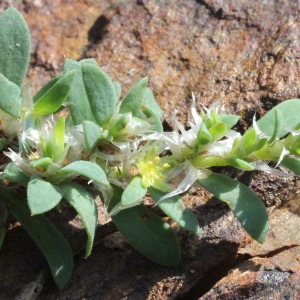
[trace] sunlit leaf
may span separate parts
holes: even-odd
[[[47,141],[41,137],[40,139],[41,141],[43,151],[43,155],[50,158],[55,162],[61,161],[64,158],[65,154],[65,140],[64,142],[65,134],[65,120],[64,116],[61,116],[56,122],[53,129],[50,134],[49,140]]]
[[[49,165],[49,164],[53,163],[52,159],[48,157],[43,157],[43,158],[31,161],[29,164],[32,168],[40,168],[38,167],[44,168],[46,169]]]
[[[236,124],[240,118],[240,116],[236,115],[225,114],[221,114],[220,116],[219,114],[220,122],[227,124],[225,125],[227,125],[227,129],[231,129],[235,124],[236,126]]]
[[[125,128],[130,121],[130,116],[126,113],[121,116],[112,124],[110,126],[109,130],[108,130],[110,135],[115,136],[119,135],[121,131]]]
[[[37,92],[33,98],[33,102],[35,103],[37,101],[49,90],[54,86],[61,77],[62,76],[60,73],[59,75],[52,79],[48,82]]]
[[[144,106],[153,112],[154,116],[155,114],[160,121],[163,117],[163,112],[162,110],[156,101],[154,96],[152,92],[149,88],[146,88],[146,90],[144,100],[142,103],[143,107]]]
[[[148,189],[144,187],[142,183],[142,178],[139,176],[135,176],[132,180],[127,186],[122,194],[121,201],[122,206],[127,207],[131,207],[140,203],[142,199],[146,194]]]
[[[95,163],[88,161],[76,161],[71,163],[63,168],[59,170],[58,174],[72,173],[82,175],[99,183],[105,185],[109,185],[109,183],[104,172],[100,166]]]
[[[85,91],[90,107],[92,113],[98,125],[102,126],[104,124],[111,118],[114,112],[117,102],[117,98],[114,85],[106,73],[105,73],[98,67],[92,64],[83,62],[81,65],[82,71],[82,75]]]
[[[284,119],[284,118],[281,112],[275,106],[274,111],[274,127],[272,135],[268,141],[269,144],[273,143],[276,140],[282,126]]]
[[[242,136],[241,141],[239,146],[244,148],[243,149],[245,154],[244,154],[245,156],[248,155],[254,151],[255,149],[256,144],[257,140],[257,136],[256,132],[254,128],[250,128],[252,129],[246,131],[244,135]]]
[[[55,207],[59,203],[62,198],[62,192],[59,187],[46,181],[37,175],[33,175],[30,179],[27,190],[27,194],[28,204],[32,215],[40,214],[48,211]]]
[[[145,77],[138,82],[133,86],[129,92],[122,101],[121,104],[120,109],[120,113],[126,113],[131,112],[133,116],[137,116],[136,115],[140,110],[145,97],[146,90],[148,82],[148,77]]]
[[[227,203],[228,205],[249,235],[261,243],[265,240],[269,227],[268,216],[265,208],[261,200],[251,189],[239,182],[224,175],[212,173],[210,176],[204,179],[198,180],[198,183],[204,188],[210,192],[219,199]]]
[[[20,89],[17,85],[10,81],[1,74],[0,75],[0,109],[4,111],[6,113],[16,118],[20,116],[21,110],[22,101],[21,96],[21,91]]]
[[[116,95],[116,99],[119,99],[120,98],[122,89],[121,88],[121,84],[118,82],[113,81],[113,83],[115,90]]]
[[[228,165],[239,168],[248,170],[249,171],[256,169],[251,164],[244,160],[237,158],[229,158],[227,159]]]
[[[261,131],[267,135],[267,136],[271,137],[274,131],[275,117],[276,119],[275,113],[275,109],[282,114],[283,118],[282,125],[280,129],[277,134],[277,138],[281,138],[290,132],[290,130],[296,128],[300,123],[299,115],[294,112],[300,111],[300,99],[291,99],[283,102],[279,104],[269,111],[261,118],[256,122]]]
[[[210,132],[207,128],[205,124],[203,123],[202,123],[199,132],[198,130],[197,138],[197,142],[201,144],[201,145],[205,145],[209,143],[212,139],[212,136]]]
[[[4,11],[0,16],[0,47],[1,51],[0,60],[0,71],[7,79],[15,84],[19,87],[21,87],[25,78],[28,66],[30,55],[30,35],[28,27],[21,13],[17,11],[14,7],[10,7],[10,8]]]
[[[84,137],[86,149],[89,151],[92,151],[99,141],[101,136],[100,137],[101,134],[99,126],[95,123],[87,120],[83,123]]]
[[[35,113],[42,115],[49,114],[53,113],[58,110],[66,99],[71,88],[76,72],[75,70],[70,72],[63,75],[38,99],[35,99],[34,107],[33,109]]]
[[[174,196],[166,199],[158,205],[160,209],[180,226],[196,234],[200,234],[201,230],[199,226],[198,221],[195,215],[190,209],[186,208],[183,202],[179,196]],[[157,202],[159,201],[161,197],[165,196],[167,193],[154,188],[150,186],[149,191],[153,199]]]
[[[159,115],[156,114],[156,112],[147,107],[143,105],[141,111],[137,116],[139,118],[144,119],[144,117],[149,119],[147,121],[153,126],[153,130],[157,131],[158,132],[162,132],[163,130],[162,122],[159,116]],[[141,117],[141,113],[142,115],[143,117]]]
[[[81,67],[82,63],[89,63],[97,67],[97,63],[93,60],[89,59],[83,60],[81,62],[77,62],[66,58],[64,66],[64,72],[65,74],[73,70],[77,71],[74,79],[73,84],[67,98],[68,106],[71,113],[71,117],[73,125],[78,125],[82,123],[87,120],[91,121],[96,122],[93,115],[85,88],[83,81],[82,75],[82,71]]]
[[[213,126],[209,128],[209,131],[212,136],[214,140],[218,140],[222,138],[227,130],[227,125],[224,123],[218,123]]]

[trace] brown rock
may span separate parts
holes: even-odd
[[[233,299],[270,299],[274,300],[287,299],[299,299],[300,295],[300,289],[299,282],[300,278],[299,263],[300,247],[298,246],[282,252],[270,258],[261,258],[257,257],[246,261],[230,271],[229,275],[220,280],[212,290],[199,299],[203,300],[218,299],[226,300]]]
[[[294,199],[287,202],[285,206],[274,211],[270,216],[270,231],[266,240],[262,245],[254,241],[237,251],[245,258],[251,258],[238,265],[230,271],[228,275],[221,279],[209,292],[198,300],[219,299],[225,300],[234,299],[298,299],[300,296],[300,288],[299,284],[300,274],[300,248],[299,243],[300,239],[299,234],[300,219],[299,215],[300,207],[298,196]]]

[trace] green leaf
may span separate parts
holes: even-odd
[[[117,136],[122,133],[121,132],[127,125],[130,121],[130,115],[126,113],[126,114],[121,115],[113,124],[110,123],[109,129],[108,131],[111,136]]]
[[[86,251],[86,258],[90,255],[92,250],[95,233],[97,225],[98,215],[97,207],[93,198],[83,187],[73,182],[58,185],[63,190],[63,196],[69,203],[75,209],[79,215],[83,223],[88,236]]]
[[[229,165],[235,167],[248,170],[249,171],[251,171],[255,169],[251,164],[244,160],[237,158],[228,158],[227,160]]]
[[[297,175],[300,175],[300,160],[296,158],[290,157],[284,157],[280,164],[285,167],[287,168]]]
[[[21,87],[25,78],[29,62],[30,54],[30,35],[29,30],[25,21],[22,15],[15,9],[15,8],[11,7],[4,11],[0,16],[0,47],[1,51],[0,62],[0,71],[7,79],[15,84],[19,87]]]
[[[225,125],[227,125],[227,129],[231,129],[238,121],[240,118],[241,117],[237,115],[233,115],[221,114],[220,116],[219,114],[220,122],[227,124]]]
[[[136,116],[137,114],[141,109],[142,104],[144,101],[147,86],[148,82],[148,77],[145,77],[138,82],[133,86],[129,92],[122,101],[121,104],[120,109],[120,113],[126,113],[131,112],[133,116]]]
[[[5,179],[15,183],[28,183],[28,182],[30,178],[22,172],[19,169],[13,162],[10,162],[6,167],[3,173],[3,179]]]
[[[145,97],[144,95],[144,100],[142,103],[143,107],[144,106],[153,112],[154,116],[155,114],[160,121],[163,117],[163,112],[162,110],[156,101],[154,96],[152,92],[149,88],[146,88]]]
[[[209,131],[213,138],[213,140],[218,140],[222,138],[227,130],[227,125],[224,123],[218,123],[213,126],[209,128]]]
[[[98,125],[102,126],[104,124],[109,121],[113,114],[116,106],[117,98],[114,86],[112,82],[109,78],[107,74],[103,72],[100,68],[88,63],[81,63],[82,72],[82,76],[85,90],[90,106],[91,111]]]
[[[55,207],[59,203],[62,198],[62,192],[59,187],[44,180],[40,177],[34,174],[30,179],[28,185],[27,192],[28,204],[32,215],[40,214],[48,211]]]
[[[212,140],[212,136],[210,132],[207,128],[203,121],[203,123],[201,125],[199,132],[198,130],[197,138],[197,142],[202,145],[206,145],[207,144]]]
[[[21,98],[21,91],[19,87],[17,85],[10,81],[1,74],[0,75],[0,109],[2,110],[13,117],[17,118],[20,116],[21,112],[22,99]],[[1,38],[1,33],[0,36]],[[1,41],[0,44],[1,46]]]
[[[43,152],[44,159],[46,160],[46,157],[50,158],[56,163],[62,161],[65,157],[65,143],[64,139],[65,135],[65,117],[61,116],[56,122],[54,127],[50,134],[49,140],[47,141],[43,138],[41,136],[41,141]]]
[[[71,163],[65,167],[59,170],[58,174],[72,173],[82,175],[99,183],[107,186],[110,184],[109,183],[104,172],[100,166],[95,163],[88,161],[76,161]]]
[[[239,182],[223,175],[212,173],[210,176],[204,179],[198,180],[198,183],[204,188],[210,192],[219,199],[227,203],[248,234],[261,243],[264,241],[267,235],[269,227],[268,216],[265,208],[260,198],[251,190],[246,186]]]
[[[67,101],[70,102],[69,109],[70,109],[71,117],[74,125],[78,125],[82,123],[87,120],[91,121],[96,122],[93,115],[88,98],[84,85],[82,75],[81,63],[72,60],[66,59],[64,66],[64,73],[67,73],[73,70],[77,70],[72,86],[67,98]],[[82,60],[81,62],[89,63],[97,66],[97,63],[93,60]]]
[[[83,128],[85,144],[86,148],[90,153],[99,142],[101,138],[101,132],[99,126],[95,123],[91,121],[85,121],[83,124]]]
[[[46,169],[49,165],[49,164],[53,163],[52,159],[48,157],[43,157],[43,158],[31,161],[29,164],[30,167],[35,168],[41,167],[42,168]]]
[[[186,208],[183,202],[179,196],[174,196],[166,199],[158,205],[160,209],[180,226],[196,234],[200,234],[202,232],[197,219],[193,212],[190,209]],[[167,193],[154,188],[150,186],[149,191],[153,199],[157,202],[159,201],[161,197],[165,196]]]
[[[258,126],[262,132],[271,137],[274,132],[274,127],[276,116],[275,109],[279,111],[284,117],[281,127],[277,134],[277,138],[281,138],[290,132],[290,130],[296,128],[300,123],[299,115],[296,112],[300,111],[300,99],[291,99],[283,102],[279,104],[265,114],[262,118],[257,121]]]
[[[69,92],[72,86],[76,71],[72,71],[65,74],[60,77],[39,99],[35,99],[35,101],[33,109],[35,113],[42,115],[49,114],[53,113],[59,109],[63,103],[67,98]]]
[[[142,111],[136,116],[141,119],[150,118],[147,121],[153,126],[153,130],[157,131],[158,132],[163,132],[163,128],[161,120],[157,114],[153,111],[147,107],[146,106],[142,106]],[[142,117],[140,116],[144,116]],[[145,118],[144,117],[145,116]]]
[[[154,213],[148,211],[145,205],[141,204],[121,211],[112,217],[112,219],[117,228],[124,237],[136,250],[157,263],[167,266],[176,266],[179,264],[181,255],[177,238],[170,226]],[[110,204],[110,207],[114,207],[120,200],[122,192],[122,188],[114,187],[113,197]]]
[[[284,118],[281,112],[275,108],[274,109],[274,117],[275,121],[273,133],[271,137],[268,141],[269,144],[272,144],[277,138],[279,132],[282,126]]]
[[[257,135],[255,130],[254,128],[250,128],[252,129],[246,131],[243,135],[241,139],[239,147],[243,147],[245,157],[251,153],[256,150]]]
[[[121,205],[125,207],[131,207],[140,203],[142,199],[146,194],[148,189],[144,187],[142,183],[142,179],[141,176],[137,176],[132,179],[132,180],[127,186],[122,194],[121,201]]]
[[[121,88],[121,84],[118,82],[114,81],[112,82],[113,84],[115,89],[116,97],[117,100],[120,98],[122,89]]]
[[[36,102],[48,91],[55,85],[62,76],[60,73],[59,75],[52,79],[43,86],[36,94],[33,98],[33,102],[35,103]]]
[[[8,206],[9,210],[22,225],[39,247],[44,255],[50,267],[53,278],[59,289],[62,289],[70,278],[73,268],[73,254],[69,244],[53,224],[43,215],[31,216],[30,211],[26,203],[25,199],[23,199],[21,195],[13,191],[9,191],[1,191],[1,194],[5,196],[5,200]]]

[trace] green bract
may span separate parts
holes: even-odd
[[[201,229],[192,210],[186,207],[180,196],[196,183],[227,204],[248,234],[261,243],[265,240],[269,227],[267,212],[261,200],[246,186],[233,179],[212,172],[209,168],[217,166],[231,166],[247,171],[260,170],[281,176],[300,173],[300,118],[295,111],[300,111],[300,99],[293,99],[282,102],[257,121],[254,116],[253,125],[243,135],[231,128],[238,122],[239,116],[224,113],[224,109],[215,104],[198,114],[194,96],[192,96],[191,115],[193,119],[188,130],[176,120],[176,111],[173,117],[175,128],[174,132],[164,132],[162,125],[163,113],[148,86],[148,77],[137,81],[121,101],[121,84],[112,81],[93,59],[85,59],[78,62],[66,59],[63,72],[42,87],[36,95],[32,97],[28,86],[23,86],[29,60],[30,38],[27,26],[22,16],[13,8],[9,8],[0,17],[0,128],[2,135],[0,141],[1,153],[11,160],[3,167],[0,206],[0,249],[4,240],[9,212],[18,220],[40,247],[46,258],[57,286],[62,289],[70,277],[73,266],[73,253],[68,243],[44,215],[47,211],[58,208],[62,198],[76,210],[82,221],[87,234],[86,257],[91,253],[97,226],[98,212],[94,197],[100,195],[107,218],[111,217],[118,230],[133,247],[152,260],[165,266],[177,266],[180,262],[181,250],[176,236],[168,221],[172,220],[181,227],[196,234],[201,234]],[[280,164],[292,172],[287,173],[276,169]],[[271,161],[276,163],[273,169],[267,163]],[[144,201],[144,196],[148,197],[148,207]]]

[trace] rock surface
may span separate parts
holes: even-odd
[[[32,39],[32,54],[28,77],[35,91],[48,80],[62,70],[64,57],[75,59],[93,57],[112,79],[121,82],[125,93],[134,81],[144,76],[149,76],[151,89],[165,112],[166,121],[172,126],[171,116],[176,109],[180,121],[187,122],[191,92],[195,92],[200,110],[200,102],[207,106],[218,100],[225,105],[229,112],[240,114],[243,118],[238,127],[243,132],[251,122],[254,112],[260,116],[276,104],[287,99],[299,97],[300,91],[299,71],[300,47],[299,4],[295,1],[266,0],[257,2],[209,0],[205,1],[117,0],[106,1],[92,0],[37,0],[31,1],[5,0],[0,2],[0,11],[12,4],[22,12],[30,28]],[[195,210],[203,231],[202,236],[196,236],[175,228],[179,236],[183,254],[182,263],[176,268],[167,268],[156,265],[136,252],[116,233],[110,234],[101,240],[88,259],[77,256],[73,276],[64,290],[60,293],[51,280],[41,280],[46,263],[38,249],[19,225],[12,223],[0,256],[0,299],[35,299],[215,299],[266,299],[299,298],[299,237],[299,208],[295,196],[299,186],[297,178],[285,179],[275,178],[268,175],[256,174],[250,186],[259,193],[269,208],[271,221],[271,232],[265,244],[260,247],[247,236],[225,204],[213,199],[204,191],[195,189],[184,197],[186,204]],[[75,249],[84,244],[85,238],[80,223],[72,211],[67,211],[63,221],[60,216],[52,212],[51,217],[64,232]]]

